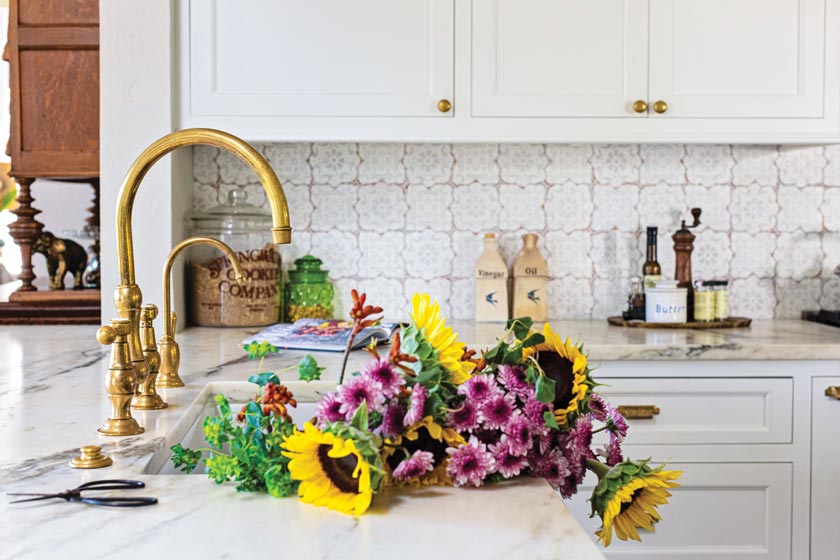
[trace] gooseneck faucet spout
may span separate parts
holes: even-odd
[[[291,230],[287,202],[281,183],[265,158],[249,144],[233,135],[215,129],[195,128],[172,132],[156,141],[143,151],[130,168],[121,187],[116,217],[118,262],[120,281],[115,293],[115,301],[119,316],[129,320],[131,326],[128,342],[130,358],[137,371],[138,382],[142,383],[148,374],[149,368],[141,348],[139,330],[142,294],[136,283],[133,246],[132,215],[134,200],[141,182],[149,170],[161,157],[178,148],[195,145],[207,145],[231,152],[253,169],[265,190],[273,218],[272,236],[275,243],[286,244],[291,242]]]

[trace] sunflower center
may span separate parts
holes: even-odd
[[[634,491],[629,502],[622,502],[619,515],[623,513],[632,506],[636,498],[641,492],[644,488],[641,488]]]
[[[561,410],[568,407],[573,395],[574,379],[573,363],[555,352],[547,351],[542,351],[537,354],[537,362],[547,377],[551,378],[555,383],[555,395],[553,403],[555,410]]]
[[[317,453],[320,464],[324,472],[332,484],[339,488],[343,493],[359,493],[359,480],[353,477],[353,473],[358,465],[358,458],[352,454],[343,457],[335,458],[329,456],[328,453],[332,446],[327,444],[322,444],[318,446]]]
[[[425,427],[420,427],[417,431],[418,437],[414,441],[404,438],[401,444],[406,450],[409,456],[413,455],[415,451],[419,450],[432,452],[433,457],[433,465],[436,466],[447,456],[446,450],[448,446],[445,442],[433,439]],[[387,461],[392,470],[398,466],[404,457],[404,456],[399,450],[388,457]]]

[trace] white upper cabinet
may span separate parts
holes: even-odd
[[[473,117],[545,116],[552,117],[618,117],[641,116],[631,108],[635,100],[647,100],[648,78],[647,33],[648,23],[647,0],[481,0],[472,4],[472,79]]]
[[[452,113],[438,110],[438,100],[453,98],[454,38],[454,0],[413,0],[409,2],[395,2],[391,0],[357,0],[350,2],[335,0],[202,0],[189,3],[189,114],[194,115],[226,115],[294,117],[394,116],[447,117]]]
[[[661,117],[714,118],[817,118],[823,115],[823,77],[825,57],[825,0],[650,0],[650,79],[649,90],[651,101],[664,100],[668,107]]]
[[[224,129],[254,141],[605,142],[808,143],[840,142],[840,0],[354,0],[177,0],[179,27],[176,119],[179,127],[204,126]]]

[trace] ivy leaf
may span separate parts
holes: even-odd
[[[369,422],[368,408],[365,400],[361,405],[358,407],[351,420],[350,425],[358,430],[365,432],[368,430]]]
[[[538,401],[544,403],[549,403],[553,402],[555,395],[555,381],[543,375],[536,378],[536,396]]]
[[[190,473],[195,469],[201,457],[201,451],[195,451],[184,447],[179,443],[170,448],[173,453],[172,459],[173,465],[177,470],[180,466],[183,472]]]
[[[320,367],[314,357],[308,354],[301,360],[298,366],[299,379],[308,382],[315,380],[320,380],[321,374],[326,368],[324,367]]]
[[[280,350],[275,346],[266,341],[258,342],[255,340],[243,346],[243,348],[248,354],[249,359],[261,359],[272,353],[276,353]]]
[[[519,340],[523,340],[528,337],[531,328],[533,324],[533,320],[529,317],[520,318],[514,319],[510,321],[514,335]]]
[[[279,378],[275,373],[267,372],[251,375],[248,379],[248,381],[262,387],[269,383],[279,384]]]
[[[554,415],[551,411],[546,411],[543,413],[543,417],[546,427],[557,430],[560,428]]]
[[[533,365],[529,365],[526,370],[525,377],[527,382],[532,385],[536,383],[537,376],[536,371]]]
[[[521,363],[522,359],[522,347],[516,347],[515,349],[507,352],[503,358],[502,361],[503,364],[515,365]]]
[[[536,346],[545,342],[545,336],[539,333],[533,333],[521,342],[521,348],[527,348]]]

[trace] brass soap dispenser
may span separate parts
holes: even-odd
[[[700,217],[702,210],[699,208],[692,208],[691,213],[693,217],[693,225],[687,226],[684,219],[681,223],[681,229],[672,235],[676,260],[674,279],[675,279],[679,288],[687,288],[688,321],[693,320],[693,299],[691,257],[694,247],[694,242],[696,237],[690,230],[700,226]]]

